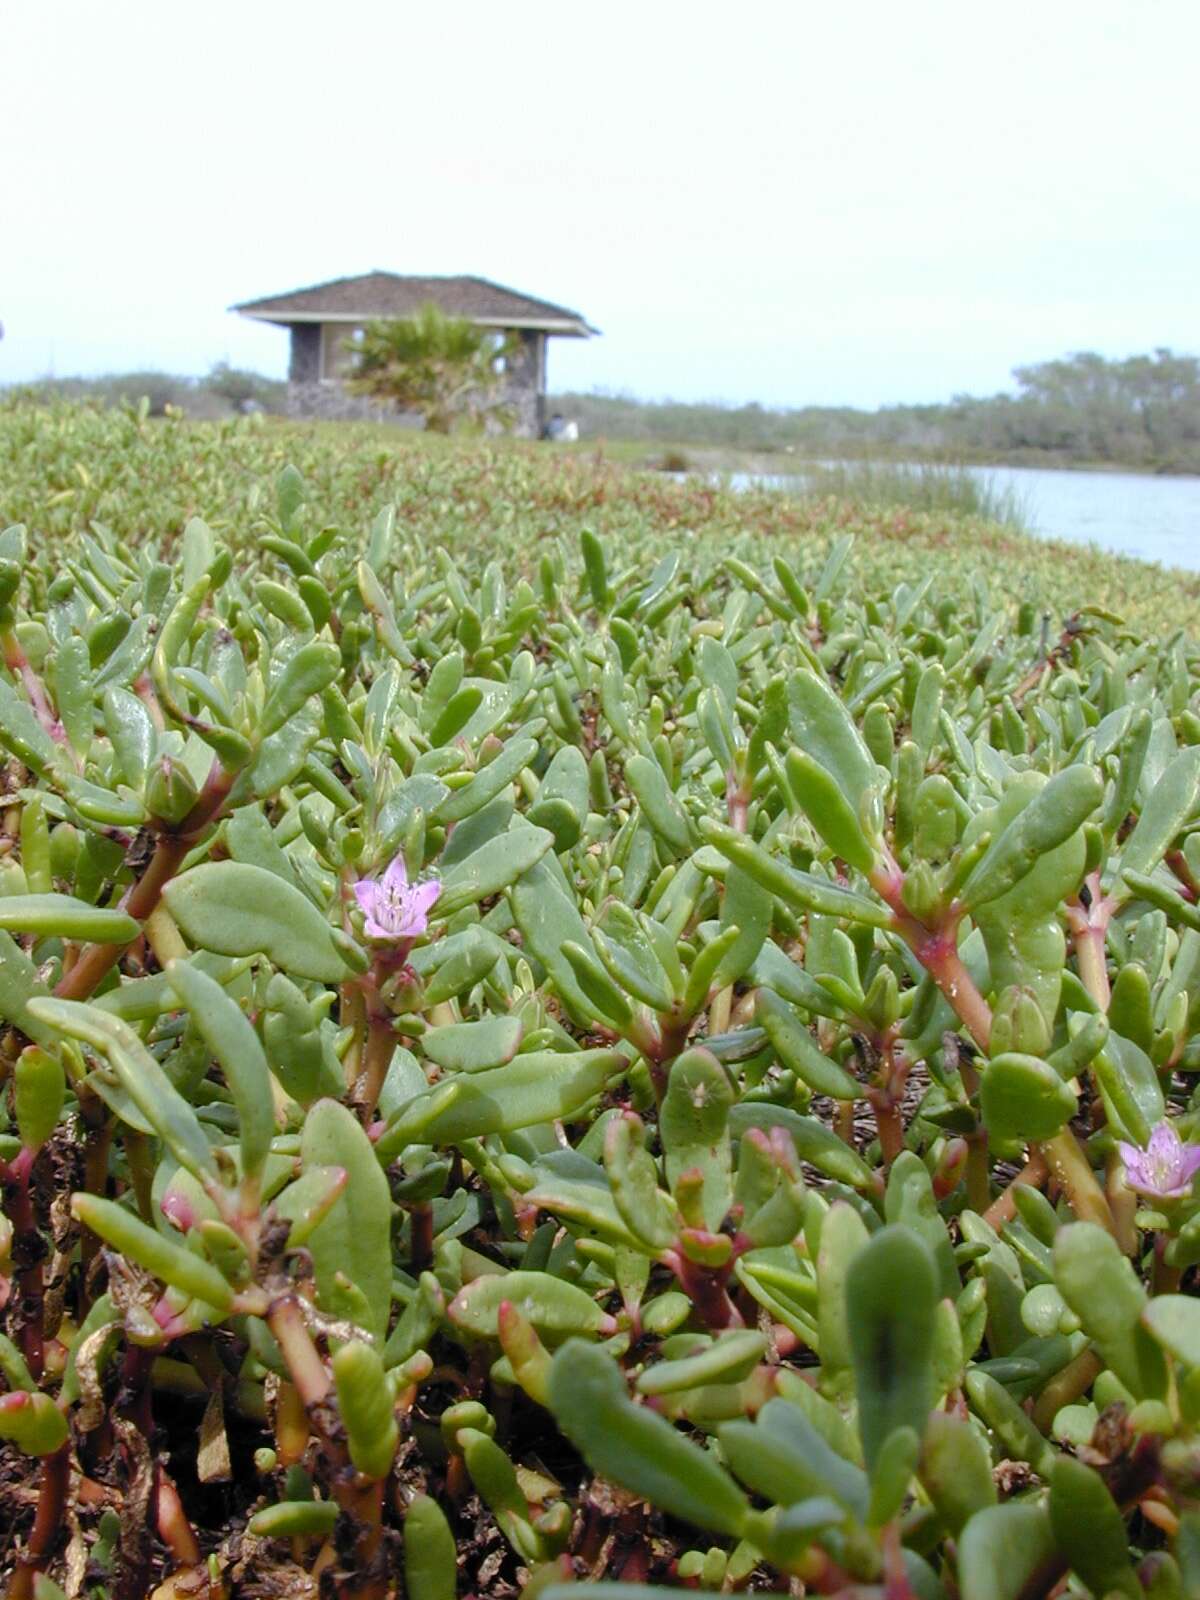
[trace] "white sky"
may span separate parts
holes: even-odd
[[[478,274],[581,310],[604,337],[551,343],[550,386],[790,405],[931,400],[1006,387],[1012,366],[1086,348],[1114,356],[1164,345],[1197,350],[1199,5],[1196,0],[749,0],[456,3],[278,0],[5,0],[0,12],[0,321],[0,381],[141,367],[200,373],[218,359],[283,374],[288,335],[226,313],[230,303],[365,270]]]

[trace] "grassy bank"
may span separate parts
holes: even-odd
[[[777,553],[806,566],[848,534],[856,535],[850,569],[858,583],[889,587],[933,576],[937,592],[965,604],[981,582],[1006,606],[1027,600],[1061,617],[1090,602],[1111,607],[1136,626],[1157,633],[1195,625],[1200,579],[1092,550],[1030,538],[983,515],[965,515],[947,503],[915,509],[862,502],[849,477],[829,483],[830,494],[804,500],[769,488],[736,493],[719,484],[638,471],[594,451],[561,452],[519,441],[467,443],[373,427],[249,418],[210,423],[142,418],[134,412],[65,407],[0,409],[0,522],[22,522],[40,536],[66,537],[99,522],[124,533],[178,534],[194,514],[239,541],[250,540],[263,509],[263,483],[290,461],[296,462],[330,522],[360,528],[390,504],[415,538],[455,549],[491,548],[509,570],[529,573],[560,539],[574,544],[584,528],[609,538],[631,563],[684,547],[701,571],[716,571],[727,556],[766,562]]]

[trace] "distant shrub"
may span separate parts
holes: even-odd
[[[285,409],[286,384],[283,380],[270,378],[250,370],[233,367],[224,361],[214,365],[202,383],[203,389],[226,400],[235,411],[259,409],[272,413],[282,414]]]
[[[1,391],[9,400],[19,398],[47,403],[58,399],[91,402],[104,406],[139,403],[144,397],[149,403],[149,416],[164,417],[170,406],[197,420],[217,420],[250,408],[282,414],[286,392],[286,383],[247,370],[232,368],[226,363],[217,363],[205,378],[146,370],[90,377],[74,376],[42,379]]]

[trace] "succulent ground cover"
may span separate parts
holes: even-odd
[[[844,508],[667,485],[517,451],[384,450],[370,434],[153,424],[135,413],[0,412],[7,531],[0,534],[0,730],[6,787],[0,845],[0,1526],[10,1595],[199,1595],[565,1595],[579,1582],[633,1600],[648,1587],[978,1600],[1200,1594],[1200,1206],[1194,1073],[1200,1069],[1200,668],[1185,581],[934,520],[857,522]]]

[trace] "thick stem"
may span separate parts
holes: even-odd
[[[43,1264],[48,1249],[38,1227],[30,1192],[33,1153],[24,1148],[11,1165],[1,1169],[13,1231],[12,1254],[17,1271],[17,1296],[18,1344],[34,1379],[39,1381],[44,1371],[44,1322],[45,1306]]]
[[[1105,931],[1093,926],[1089,927],[1075,934],[1073,939],[1079,976],[1082,983],[1102,1011],[1106,1012],[1111,998],[1111,991],[1105,953]]]
[[[1154,1243],[1153,1266],[1151,1292],[1155,1295],[1178,1292],[1182,1277],[1182,1268],[1172,1266],[1166,1261],[1165,1252],[1170,1236],[1162,1232],[1155,1234]]]
[[[1106,957],[1106,936],[1113,908],[1112,901],[1102,894],[1099,873],[1092,873],[1086,881],[1086,895],[1081,890],[1081,897],[1066,907],[1067,922],[1071,931],[1079,978],[1102,1012],[1107,1012],[1111,996]]]
[[[175,1561],[181,1566],[198,1566],[201,1560],[200,1548],[173,1482],[159,1464],[156,1468],[156,1481],[155,1525],[160,1536],[170,1550]]]
[[[914,952],[975,1042],[984,1051],[988,1048],[992,1023],[991,1009],[970,976],[958,953],[957,932],[962,913],[960,908],[952,907],[944,913],[939,926],[931,928],[920,921],[904,906],[902,898],[903,874],[889,857],[889,864],[870,873],[872,886],[893,912],[895,929]]]
[[[357,1108],[364,1127],[370,1124],[395,1050],[396,1038],[391,1026],[391,1019],[387,1013],[376,1009],[378,1001],[369,998],[366,1046],[361,1059],[361,1070],[355,1087]]]
[[[334,1496],[355,1527],[354,1550],[355,1575],[345,1575],[338,1592],[355,1600],[383,1600],[388,1588],[388,1576],[382,1550],[382,1480],[367,1480],[352,1471],[331,1399],[333,1381],[312,1339],[294,1294],[275,1300],[266,1318],[291,1374],[293,1384],[309,1418],[321,1437],[322,1453],[330,1470],[330,1484]]]
[[[677,1004],[671,1011],[658,1014],[656,1029],[652,1038],[635,1040],[646,1059],[657,1104],[660,1108],[667,1092],[671,1067],[676,1057],[686,1049],[695,1018],[680,1011]]]
[[[681,1287],[693,1302],[699,1317],[709,1329],[717,1330],[744,1327],[744,1320],[729,1296],[725,1286],[728,1269],[721,1275],[718,1271],[705,1268],[691,1261],[679,1251],[671,1250],[662,1258],[674,1271]]]
[[[1022,1184],[1032,1188],[1041,1188],[1050,1172],[1043,1154],[1035,1150],[1030,1156],[1025,1165],[1006,1188],[983,1212],[984,1220],[997,1229],[1005,1223],[1012,1222],[1016,1216],[1015,1190]]]
[[[1114,1220],[1117,1239],[1123,1253],[1132,1258],[1136,1257],[1141,1247],[1141,1237],[1135,1221],[1138,1207],[1137,1195],[1125,1184],[1123,1164],[1118,1151],[1113,1148],[1106,1159],[1105,1182],[1104,1186],[1108,1205]]]
[[[904,1126],[899,1104],[887,1090],[869,1089],[867,1097],[875,1117],[878,1138],[884,1165],[889,1167],[904,1150]]]
[[[410,1269],[415,1276],[432,1266],[434,1241],[434,1222],[432,1205],[427,1201],[413,1204],[410,1211],[411,1236]]]
[[[356,1565],[360,1567],[362,1575],[342,1584],[341,1593],[357,1600],[382,1600],[389,1590],[388,1572],[382,1558],[382,1517],[384,1480],[372,1480],[336,1489],[335,1495],[342,1508],[356,1523],[358,1534],[355,1544]]]
[[[905,1148],[905,1127],[902,1108],[910,1064],[901,1052],[896,1051],[895,1028],[888,1027],[875,1042],[879,1051],[880,1067],[875,1083],[866,1093],[875,1115],[878,1136],[885,1166],[889,1167]]]
[[[276,1444],[280,1462],[285,1468],[302,1460],[310,1438],[310,1430],[307,1412],[298,1392],[293,1383],[282,1381],[276,1397],[274,1421]]]
[[[295,1296],[288,1295],[276,1300],[270,1307],[267,1320],[291,1375],[292,1382],[305,1408],[310,1414],[327,1400],[332,1388],[332,1380],[312,1339]]]
[[[34,1523],[27,1545],[18,1558],[7,1592],[8,1600],[32,1600],[36,1575],[45,1565],[62,1528],[70,1480],[70,1445],[65,1443],[57,1452],[43,1458],[40,1487]]]
[[[1032,1149],[1043,1156],[1055,1181],[1064,1192],[1072,1209],[1080,1220],[1096,1222],[1116,1238],[1117,1232],[1110,1207],[1074,1134],[1069,1127]]]
[[[1043,1433],[1049,1433],[1056,1415],[1061,1408],[1072,1403],[1085,1393],[1103,1369],[1103,1362],[1090,1347],[1082,1352],[1051,1378],[1039,1396],[1034,1408],[1033,1421]]]
[[[214,762],[214,767],[194,806],[176,832],[160,835],[147,868],[121,899],[121,908],[139,923],[144,923],[158,907],[163,889],[173,877],[203,831],[221,810],[233,781],[233,775]],[[55,988],[55,997],[79,1000],[87,999],[130,946],[117,944],[96,944],[90,946]]]
[[[65,732],[49,700],[42,682],[32,667],[13,629],[5,629],[2,636],[3,653],[5,665],[22,681],[30,700],[32,709],[43,730],[57,743],[63,745],[67,743]]]
[[[363,1041],[367,1015],[367,1008],[359,979],[345,981],[341,989],[338,1020],[341,1026],[352,1030],[350,1043],[342,1059],[342,1065],[347,1089],[352,1091],[361,1074],[364,1049]]]
[[[947,937],[939,937],[913,944],[914,951],[977,1045],[985,1052],[989,1046],[992,1021],[991,1009],[971,978],[958,952],[955,933]]]
[[[990,1177],[987,1155],[987,1141],[985,1133],[978,1132],[966,1135],[967,1151],[965,1178],[968,1207],[982,1214],[986,1214],[990,1207],[991,1200]]]

